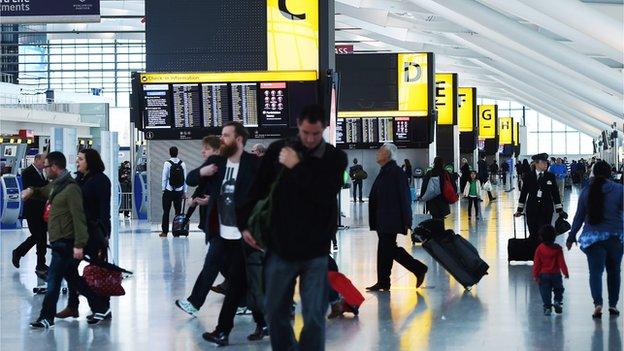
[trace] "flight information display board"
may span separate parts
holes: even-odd
[[[223,125],[232,121],[238,121],[248,128],[252,138],[279,138],[296,134],[297,116],[304,107],[318,102],[318,81],[272,81],[188,82],[184,81],[153,83],[138,74],[133,76],[132,111],[132,119],[138,129],[144,131],[146,139],[200,139],[209,134],[219,134]]]
[[[380,147],[383,143],[390,142],[394,143],[400,148],[407,148],[422,147],[429,144],[427,130],[426,119],[418,117],[356,117],[352,118],[338,118],[336,125],[336,135],[337,147],[345,149],[368,149]],[[419,129],[422,130],[419,134]]]

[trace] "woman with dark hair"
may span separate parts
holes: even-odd
[[[408,180],[408,185],[411,186],[412,186],[413,178],[413,174],[411,162],[407,159],[404,159],[404,163],[401,168],[404,172]]]
[[[607,273],[607,284],[609,308],[609,314],[617,317],[620,313],[616,307],[618,302],[621,279],[620,275],[624,244],[624,233],[623,186],[610,180],[611,168],[605,161],[599,161],[594,165],[593,170],[594,177],[588,186],[583,189],[579,198],[577,210],[566,244],[568,251],[576,241],[580,248],[587,256],[590,275],[590,288],[595,308],[592,318],[598,318],[602,317],[602,276],[605,269]],[[584,222],[584,226],[581,234],[577,239],[576,235]]]
[[[87,223],[87,228],[90,238],[86,254],[92,257],[107,258],[108,239],[110,238],[111,228],[110,208],[111,190],[111,183],[109,179],[104,173],[105,167],[99,153],[93,149],[83,149],[78,153],[76,161],[78,175],[76,181],[81,188],[83,199],[83,205]],[[78,292],[74,284],[68,284],[68,306],[56,315],[57,318],[79,317],[78,310],[79,303]],[[87,317],[88,324],[96,324],[103,320],[111,318],[110,299],[102,297],[101,303],[106,306],[103,313],[95,313]],[[75,260],[71,269],[77,275],[80,261]]]
[[[429,181],[432,177],[439,177],[440,189],[444,189],[445,174],[448,174],[450,180],[452,179],[451,175],[444,169],[444,160],[440,157],[435,157],[434,160],[433,167],[424,177],[420,196],[423,196],[426,192]],[[443,219],[450,214],[450,205],[441,192],[438,196],[426,202],[426,208],[434,219]],[[457,194],[457,187],[456,182],[451,182],[455,190]]]

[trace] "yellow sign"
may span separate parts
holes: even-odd
[[[458,87],[458,106],[459,132],[472,132],[474,128],[474,123],[476,116],[475,114],[476,110],[475,102],[476,98],[476,88],[472,87]]]
[[[457,123],[457,75],[453,73],[435,73],[435,105],[437,112],[437,123],[440,125],[453,125]]]
[[[146,73],[140,74],[140,81],[143,84],[158,83],[202,83],[225,82],[257,82],[280,81],[312,81],[317,80],[317,71],[293,71],[277,72],[259,71],[257,72],[220,72],[204,73],[200,72],[194,73]]]
[[[514,125],[514,140],[513,145],[518,146],[519,144],[519,122],[515,122]]]
[[[318,72],[319,66],[318,60],[319,56],[319,6],[318,1],[312,0],[267,0],[267,67],[269,71],[308,70],[313,70]]]
[[[499,144],[513,144],[513,117],[500,117],[499,120]]]
[[[429,65],[427,53],[399,53],[398,57],[398,106],[400,111],[423,111],[425,117],[429,109],[429,98],[430,98],[428,86],[429,82],[429,69],[434,69]]]
[[[479,139],[496,139],[497,119],[497,105],[478,105],[479,125]]]

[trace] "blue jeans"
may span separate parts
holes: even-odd
[[[73,261],[73,240],[59,240],[49,244],[52,248],[52,257],[48,271],[47,278],[47,290],[43,301],[39,319],[43,319],[54,320],[56,313],[56,306],[58,301],[61,285],[63,278]]]
[[[552,308],[552,294],[554,291],[554,301],[557,305],[562,303],[564,289],[562,281],[562,275],[559,273],[543,273],[539,275],[539,288],[540,292],[543,302],[544,308]]]
[[[285,261],[274,253],[268,252],[265,266],[266,296],[266,316],[271,336],[272,349],[276,351],[287,350],[297,350],[301,351],[316,350],[325,350],[325,313],[328,307],[328,285],[327,276],[328,266],[327,255],[309,260],[295,261]],[[300,292],[304,325],[302,329],[298,345],[290,323],[290,319],[295,283],[297,276],[300,280]]]
[[[616,237],[612,237],[606,240],[597,242],[586,248],[584,251],[587,256],[590,274],[589,282],[592,296],[595,306],[603,306],[602,291],[602,279],[603,273],[606,268],[607,274],[607,284],[609,307],[616,307],[619,297],[621,278],[621,267],[623,252],[623,243]]]

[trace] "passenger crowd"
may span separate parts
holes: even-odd
[[[247,338],[252,341],[269,336],[274,350],[324,350],[326,310],[331,305],[330,319],[348,312],[358,314],[358,304],[352,302],[350,291],[341,289],[331,281],[338,269],[330,254],[330,245],[336,234],[339,213],[336,198],[343,185],[348,162],[346,154],[325,141],[326,116],[319,106],[308,106],[298,117],[298,136],[277,141],[268,146],[254,145],[251,153],[244,150],[250,135],[241,123],[231,122],[223,126],[220,137],[208,136],[202,140],[203,165],[191,170],[179,157],[177,148],[172,147],[162,173],[163,211],[161,237],[169,235],[171,206],[177,215],[183,214],[182,227],[187,226],[193,211],[199,211],[200,227],[209,243],[203,266],[188,296],[176,299],[175,306],[194,317],[202,307],[210,291],[225,294],[215,328],[201,336],[209,342],[222,346],[228,345],[238,307],[244,306],[251,311],[256,327]],[[24,172],[25,217],[32,235],[13,252],[12,261],[17,269],[21,259],[32,246],[37,246],[37,271],[47,279],[47,289],[39,316],[30,326],[34,328],[51,328],[56,318],[78,317],[79,293],[87,299],[92,312],[86,323],[95,324],[111,318],[110,297],[97,294],[78,273],[78,266],[85,256],[105,262],[111,229],[110,206],[110,181],[104,173],[104,165],[96,150],[86,149],[78,153],[76,179],[66,170],[67,161],[60,151],[37,156],[33,165]],[[568,250],[576,244],[587,255],[595,319],[602,315],[602,273],[607,272],[608,312],[617,316],[624,223],[622,185],[613,180],[611,165],[597,159],[568,162],[566,158],[550,159],[544,153],[515,164],[520,195],[516,216],[525,215],[532,242],[533,277],[539,283],[546,314],[562,312],[563,276],[569,277],[562,248],[554,242],[558,232],[552,225],[555,211],[562,222],[567,218],[561,201],[567,184],[584,183],[566,243]],[[417,289],[424,283],[428,267],[397,244],[397,234],[410,234],[415,225],[412,205],[415,200],[423,202],[429,217],[444,220],[459,195],[467,199],[468,218],[482,219],[480,204],[485,197],[494,202],[493,183],[511,184],[512,164],[489,162],[482,156],[473,170],[464,158],[458,174],[439,157],[434,158],[433,167],[425,172],[412,166],[408,159],[399,167],[397,146],[387,142],[376,153],[376,163],[381,167],[368,195],[369,226],[378,236],[376,283],[366,288],[370,291],[390,290],[392,265],[394,260],[414,274]],[[363,202],[362,187],[369,174],[355,158],[347,172],[352,182],[353,202]],[[298,279],[304,327],[297,341],[291,323],[294,307],[294,288]],[[69,292],[68,305],[58,313],[56,308],[62,281],[66,279]],[[195,187],[187,210],[183,205],[188,186]],[[46,243],[49,239],[52,259],[48,268],[45,261]],[[118,178],[129,181],[129,172],[122,168]],[[222,285],[213,286],[219,273],[226,279]],[[419,192],[415,185],[415,178],[423,178]]]

